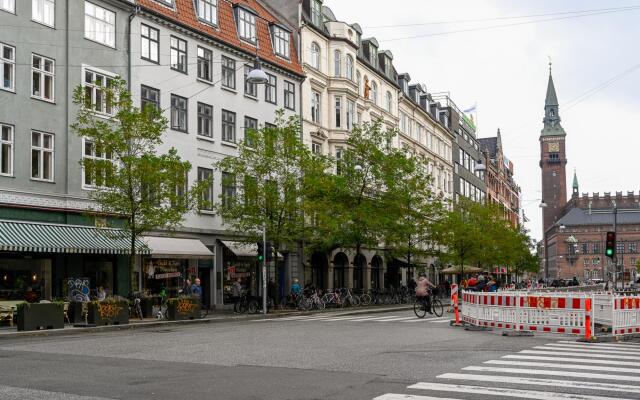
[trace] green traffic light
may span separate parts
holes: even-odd
[[[263,261],[263,256],[261,255],[257,257],[258,259],[258,261]]]
[[[611,249],[607,249],[606,251],[606,255],[608,256],[612,256],[613,254],[613,250]]]

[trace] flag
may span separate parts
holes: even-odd
[[[474,113],[476,110],[477,105],[475,102],[474,105],[467,109],[463,110],[463,112],[468,114],[470,113]]]

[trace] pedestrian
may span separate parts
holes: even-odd
[[[181,295],[186,296],[190,296],[192,293],[192,287],[191,280],[187,278],[184,283],[183,287],[181,291]]]
[[[241,282],[241,278],[237,278],[237,279],[234,283],[232,289],[232,297],[234,304],[234,313],[239,313],[240,311],[240,302],[242,294],[242,290],[243,290]]]
[[[418,280],[415,292],[417,299],[422,301],[428,313],[432,314],[431,307],[429,288],[435,288],[436,286],[430,282],[427,278],[425,273],[421,273]]]
[[[201,281],[199,278],[195,278],[194,283],[191,288],[192,295],[197,297],[199,302],[202,303],[202,292]]]

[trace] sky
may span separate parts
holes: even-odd
[[[521,200],[532,236],[538,240],[542,237],[541,188],[539,137],[544,113],[544,102],[551,59],[553,78],[560,105],[559,111],[566,134],[567,162],[567,192],[570,197],[574,168],[577,173],[581,193],[627,191],[639,192],[640,148],[640,54],[637,50],[640,37],[640,0],[529,0],[397,0],[325,0],[324,4],[331,8],[338,20],[362,25],[364,37],[377,37],[381,47],[392,51],[397,72],[409,72],[413,83],[425,83],[429,92],[447,92],[461,110],[477,104],[478,137],[494,136],[499,127],[506,157],[514,163],[515,179],[522,189]]]

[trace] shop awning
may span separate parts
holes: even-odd
[[[253,242],[247,242],[231,241],[225,240],[227,241],[221,241],[225,246],[237,256],[244,257],[257,257],[258,248],[257,243]]]
[[[127,233],[119,229],[84,226],[0,220],[0,251],[60,253],[105,254],[130,254],[130,240]],[[140,254],[148,254],[149,250],[142,241],[138,241],[136,251]]]
[[[461,270],[460,266],[451,266],[449,267],[441,270],[440,272],[444,274],[458,274],[462,271]],[[477,267],[471,266],[465,266],[463,272],[466,274],[478,273],[482,272],[482,269]]]
[[[213,257],[213,253],[198,239],[193,239],[166,237],[144,236],[142,239],[150,249],[152,258],[171,258],[182,259],[205,258],[209,258]]]

